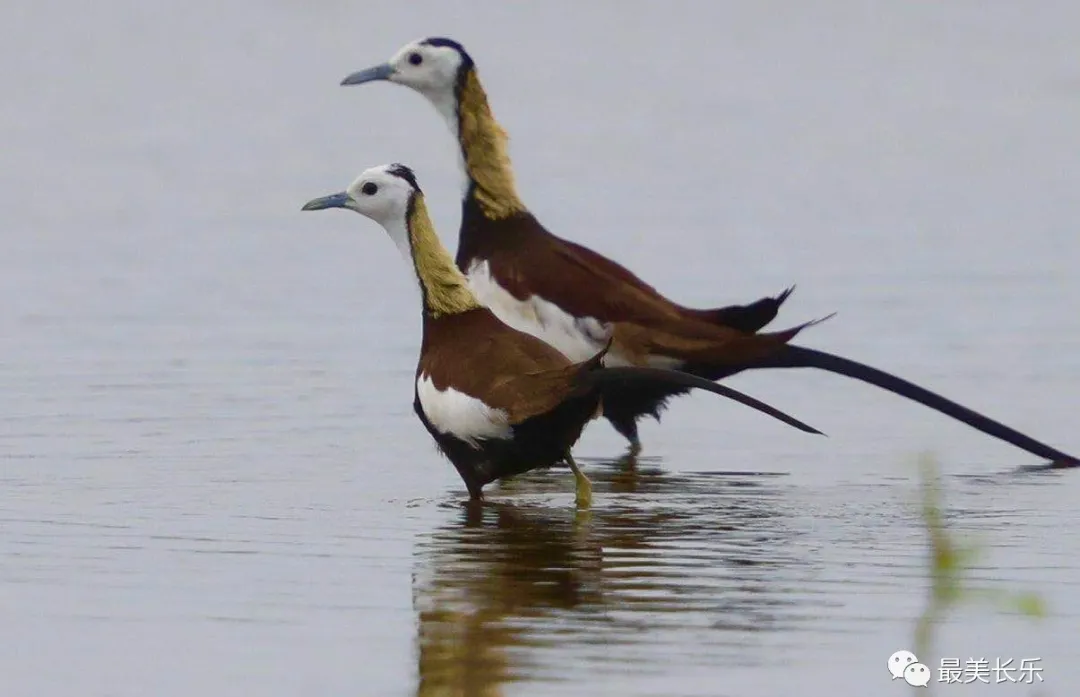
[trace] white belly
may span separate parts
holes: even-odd
[[[443,434],[451,435],[475,447],[479,447],[477,439],[508,439],[512,437],[512,431],[505,410],[491,408],[481,400],[449,387],[444,390],[438,390],[428,376],[422,374],[416,381],[417,396],[425,416],[435,429]]]
[[[502,321],[513,328],[541,339],[561,352],[573,362],[589,360],[604,348],[610,335],[611,325],[592,317],[575,317],[551,302],[534,295],[520,301],[499,285],[491,275],[488,261],[473,261],[466,274],[474,295]],[[680,359],[650,354],[647,364],[653,367],[676,368],[683,364]],[[613,346],[603,360],[606,366],[629,366],[633,364]]]

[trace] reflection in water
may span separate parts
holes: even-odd
[[[459,518],[419,543],[413,602],[418,613],[419,695],[500,695],[504,684],[523,679],[569,679],[571,671],[618,665],[619,671],[640,669],[652,649],[677,635],[682,646],[690,633],[699,653],[691,661],[732,661],[737,648],[747,643],[747,633],[789,628],[796,619],[791,589],[799,569],[809,569],[809,551],[794,544],[797,533],[787,526],[783,490],[771,475],[699,473],[681,477],[647,465],[622,462],[607,466],[591,462],[588,471],[599,494],[618,492],[609,503],[601,497],[593,511],[581,513],[565,505],[568,483],[551,474],[536,474],[505,483],[498,496],[512,496],[516,501],[466,505]],[[559,653],[575,661],[557,661]]]

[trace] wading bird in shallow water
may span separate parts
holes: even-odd
[[[457,139],[465,189],[456,264],[467,277],[476,296],[508,325],[542,339],[574,361],[587,360],[607,344],[606,328],[613,327],[612,343],[602,362],[606,365],[646,365],[673,368],[714,381],[753,368],[815,368],[861,380],[922,404],[1062,467],[1076,465],[1077,459],[908,381],[863,364],[818,350],[791,345],[759,350],[741,339],[754,335],[773,319],[790,291],[746,305],[707,310],[687,308],[673,303],[621,265],[585,247],[551,234],[528,210],[517,194],[504,131],[494,118],[472,58],[459,43],[447,38],[430,38],[406,44],[388,62],[349,75],[342,82],[343,86],[387,81],[407,86],[424,95],[442,116]],[[669,398],[686,392],[685,386],[613,384],[603,387],[604,415],[630,442],[633,453],[640,449],[636,422],[646,414],[657,418]]]
[[[591,484],[575,464],[570,451],[587,423],[602,410],[601,387],[615,383],[659,384],[708,390],[752,407],[808,433],[821,432],[751,397],[687,373],[647,367],[603,367],[600,363],[608,345],[582,362],[573,362],[537,338],[509,327],[479,303],[433,229],[421,191],[411,170],[399,163],[368,169],[346,191],[312,200],[303,206],[304,211],[340,208],[356,211],[380,224],[397,245],[414,273],[421,293],[423,338],[415,379],[414,410],[438,446],[456,468],[473,499],[481,498],[482,487],[493,481],[565,461],[575,474],[578,505],[587,506],[591,499]],[[757,343],[782,341],[765,335],[752,335],[749,340]]]

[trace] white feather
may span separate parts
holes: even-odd
[[[392,81],[412,88],[427,98],[441,116],[456,140],[459,134],[458,105],[456,91],[457,77],[463,58],[454,48],[425,44],[423,39],[406,43],[388,62],[394,69]],[[418,54],[423,57],[420,65],[411,64],[409,59],[412,54]],[[465,172],[463,153],[458,149],[458,159],[460,171]],[[468,191],[469,179],[466,173],[463,183],[463,194]]]
[[[477,440],[482,438],[511,439],[512,430],[508,422],[508,415],[504,410],[492,408],[480,400],[450,387],[444,390],[437,389],[429,376],[421,374],[416,384],[417,393],[421,407],[428,421],[441,433],[454,436],[475,448],[479,447]]]
[[[553,303],[534,295],[520,301],[503,288],[492,275],[488,261],[474,261],[469,267],[466,275],[476,297],[507,325],[538,338],[553,346],[571,360],[577,362],[589,359],[601,350],[606,343],[610,332],[610,327],[591,317],[578,318],[568,313]]]
[[[413,272],[415,273],[409,236],[408,225],[404,217],[399,218],[388,218],[383,223],[384,228]]]
[[[557,349],[572,361],[579,362],[590,359],[605,347],[613,326],[593,317],[576,317],[553,303],[535,295],[520,301],[502,287],[492,275],[488,261],[477,260],[470,265],[466,275],[476,297],[507,325],[540,339]],[[606,366],[628,366],[633,364],[614,345],[604,359]],[[648,365],[655,367],[675,368],[683,364],[680,359],[655,355],[648,358]]]
[[[443,119],[455,140],[459,137],[459,128],[458,107],[456,95],[451,91],[440,91],[425,94]],[[461,196],[467,195],[471,182],[466,166],[463,149],[457,147],[457,158],[460,180]]]

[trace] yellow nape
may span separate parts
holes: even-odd
[[[434,317],[461,313],[482,307],[468,286],[467,280],[458,269],[449,253],[438,238],[427,210],[423,195],[417,192],[413,196],[410,206],[408,221],[409,239],[414,266],[421,288],[426,313]]]
[[[458,110],[461,145],[463,156],[468,174],[475,184],[474,196],[483,213],[491,219],[501,219],[526,210],[517,193],[507,146],[507,134],[493,117],[486,95],[474,70],[468,70],[459,98]]]

